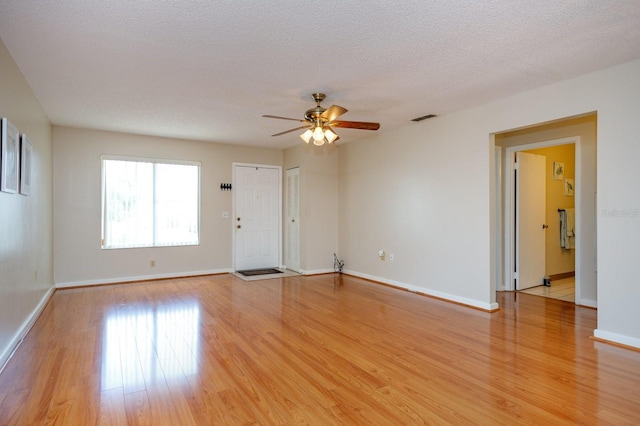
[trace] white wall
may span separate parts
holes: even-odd
[[[456,113],[414,124],[388,134],[343,145],[339,153],[340,193],[340,251],[353,273],[484,308],[495,307],[495,291],[492,275],[494,233],[492,217],[493,177],[493,151],[490,134],[596,111],[598,115],[597,162],[598,327],[595,336],[640,348],[640,287],[637,283],[640,271],[637,255],[640,251],[640,198],[636,184],[640,179],[637,162],[640,157],[640,119],[640,60],[562,82]],[[394,252],[396,261],[380,261],[376,254],[378,249]]]
[[[243,147],[205,142],[171,139],[55,126],[53,130],[54,176],[54,244],[55,282],[58,287],[105,283],[157,277],[179,276],[230,271],[232,267],[232,219],[222,217],[223,212],[232,212],[232,191],[220,191],[220,183],[232,183],[232,162],[282,165],[282,150]],[[197,161],[201,162],[201,189],[200,246],[102,250],[100,245],[101,231],[101,154],[123,155],[140,157]],[[155,259],[155,267],[151,267],[150,261]]]
[[[345,269],[350,273],[486,309],[493,309],[495,298],[489,296],[489,181],[489,165],[490,157],[488,132],[479,136],[473,122],[479,120],[470,111],[413,124],[386,135],[342,145],[339,155],[340,189],[339,209],[340,231],[340,251],[346,263]],[[378,250],[386,251],[385,261],[378,257]]]
[[[638,117],[640,109],[640,60],[625,66],[617,67],[608,72],[598,73],[587,83],[597,85],[602,103],[598,109],[598,194],[597,198],[598,226],[597,238],[598,242],[597,262],[598,266],[598,327],[595,336],[640,348],[640,283],[640,263],[637,258],[640,251],[640,191],[637,186],[640,181],[640,168],[637,163],[640,158],[640,121]]]
[[[34,95],[4,45],[0,41],[0,116],[5,117],[23,133],[27,134],[33,145],[32,160],[32,184],[30,196],[0,192],[0,369],[4,364],[13,349],[53,290],[52,247],[52,222],[51,218],[52,200],[51,177],[52,173],[51,126]]]
[[[295,167],[300,167],[300,268],[308,274],[329,272],[333,271],[333,254],[338,252],[338,169],[337,165],[338,151],[335,145],[319,147],[305,144],[300,144],[292,148],[285,150],[284,157],[285,170]]]

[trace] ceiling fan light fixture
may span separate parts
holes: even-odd
[[[308,144],[310,141],[313,135],[313,132],[309,129],[307,129],[304,133],[300,135],[301,139],[306,143]]]
[[[318,145],[322,145],[324,142],[324,135],[323,128],[320,126],[316,126],[313,131],[313,134],[314,144]]]
[[[298,136],[307,144],[313,140],[314,145],[321,146],[326,143],[330,144],[335,142],[340,139],[331,126],[343,128],[370,130],[379,130],[380,123],[336,120],[348,110],[345,108],[337,105],[333,105],[326,109],[320,105],[325,98],[324,93],[313,93],[312,97],[316,103],[316,107],[307,110],[304,115],[304,119],[300,119],[271,115],[264,115],[262,117],[296,121],[304,124],[298,127],[274,134],[271,136],[278,136],[297,131],[301,129],[306,129],[303,133]]]
[[[324,134],[324,135],[326,139],[329,144],[333,143],[338,137],[338,135],[329,128],[326,128]]]

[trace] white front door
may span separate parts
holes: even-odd
[[[276,267],[280,266],[281,224],[281,198],[280,181],[281,169],[277,167],[241,165],[234,165],[233,189],[234,193],[234,216],[235,270],[244,270]]]
[[[285,214],[285,266],[289,269],[300,273],[300,224],[299,201],[300,175],[298,167],[286,171]]]
[[[515,176],[516,183],[515,200],[516,244],[516,290],[520,290],[541,285],[545,274],[545,226],[546,202],[546,182],[545,177],[546,157],[524,152],[516,152],[516,159],[517,166]]]

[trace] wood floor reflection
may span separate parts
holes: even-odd
[[[327,275],[247,282],[231,275],[212,276],[57,291],[29,334],[0,375],[0,425],[48,424],[102,424],[129,425],[342,424],[640,424],[640,353],[591,340],[598,312],[566,302],[518,293],[498,293],[499,312],[487,313],[347,276]]]

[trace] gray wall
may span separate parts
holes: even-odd
[[[13,347],[34,318],[33,313],[37,311],[53,287],[52,250],[52,167],[51,126],[34,95],[4,45],[0,41],[0,115],[7,118],[22,133],[26,134],[33,144],[32,159],[32,183],[30,196],[0,192],[0,367],[4,364]]]

